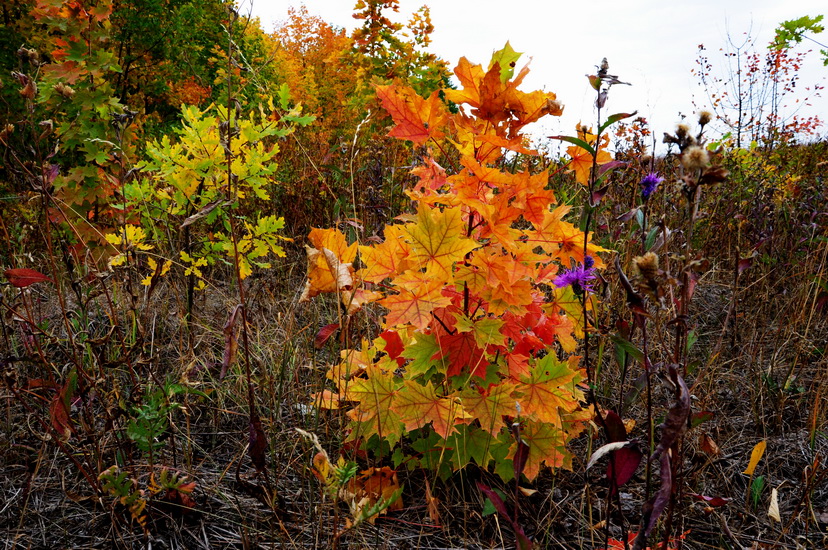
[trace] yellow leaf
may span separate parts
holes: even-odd
[[[123,254],[118,254],[110,259],[109,262],[109,267],[115,267],[123,265],[126,261],[126,256]]]
[[[766,440],[763,440],[756,444],[752,451],[749,464],[747,468],[743,473],[750,476],[754,474],[755,469],[762,457],[765,451],[767,443]]]

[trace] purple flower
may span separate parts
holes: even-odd
[[[650,172],[641,180],[640,184],[642,187],[642,196],[645,200],[649,198],[657,189],[660,183],[664,182],[664,178],[660,177],[656,172]]]
[[[554,279],[553,285],[558,288],[563,288],[571,285],[576,294],[587,291],[592,293],[593,289],[591,281],[596,278],[594,264],[594,259],[590,256],[586,256],[583,264],[568,270],[565,270]]]

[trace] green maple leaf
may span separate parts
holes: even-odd
[[[392,448],[399,441],[402,431],[402,423],[397,413],[392,410],[392,403],[395,397],[399,384],[392,372],[386,372],[374,365],[369,365],[366,369],[367,377],[353,380],[347,389],[347,399],[359,402],[358,407],[350,412],[349,416],[358,423],[360,430],[354,429],[351,436],[368,438],[375,434],[387,441]]]
[[[415,341],[407,346],[400,355],[405,358],[412,360],[406,366],[407,373],[412,378],[422,375],[427,379],[430,370],[435,367],[441,372],[445,372],[445,360],[441,359],[434,359],[435,355],[440,352],[440,348],[433,334],[427,334],[417,333]]]
[[[461,469],[473,461],[482,468],[486,468],[489,463],[493,458],[490,452],[491,446],[496,440],[492,435],[477,427],[470,425],[461,425],[457,427],[457,432],[451,435],[445,443],[446,448],[453,451],[451,458],[455,469]]]
[[[493,53],[489,66],[489,69],[496,64],[500,66],[500,76],[501,82],[505,83],[513,77],[516,63],[522,55],[522,52],[516,52],[512,47],[508,41],[502,50],[500,50]]]

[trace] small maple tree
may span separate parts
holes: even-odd
[[[385,228],[385,241],[354,247],[338,229],[313,230],[308,251],[310,271],[303,300],[324,292],[337,292],[350,313],[355,312],[354,301],[375,302],[387,310],[380,336],[341,353],[342,361],[327,372],[336,390],[320,393],[320,407],[348,408],[349,440],[362,440],[377,449],[383,440],[392,448],[397,465],[460,468],[473,461],[485,469],[492,464],[504,480],[515,476],[511,461],[520,446],[527,445],[526,478],[534,479],[544,465],[555,468],[571,466],[567,443],[582,430],[592,414],[581,406],[583,373],[573,352],[583,331],[581,303],[570,288],[557,288],[553,283],[560,267],[584,261],[584,250],[593,255],[604,250],[563,218],[569,207],[557,205],[547,172],[503,171],[503,158],[513,154],[533,155],[521,133],[525,126],[547,115],[559,116],[563,110],[552,92],[518,90],[529,69],[515,73],[514,65],[520,55],[507,44],[485,68],[462,58],[455,72],[463,88],[421,97],[410,87],[399,85],[376,86],[377,97],[395,122],[389,135],[425,147],[422,163],[411,171],[418,180],[406,193],[417,205],[415,214],[403,215]],[[434,149],[454,163],[452,175],[438,164]],[[461,107],[452,114],[443,97]],[[361,269],[353,268],[358,251]],[[604,265],[596,255],[593,259],[597,268]]]

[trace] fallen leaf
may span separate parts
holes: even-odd
[[[770,503],[768,513],[769,518],[781,523],[781,518],[779,510],[778,497],[778,492],[775,487],[772,491]]]
[[[755,469],[762,457],[765,451],[767,443],[765,439],[756,444],[751,453],[749,464],[745,471],[743,473],[750,476],[754,474]]]
[[[714,457],[720,456],[721,452],[720,448],[709,434],[705,433],[700,434],[699,442],[701,449],[708,455]]]

